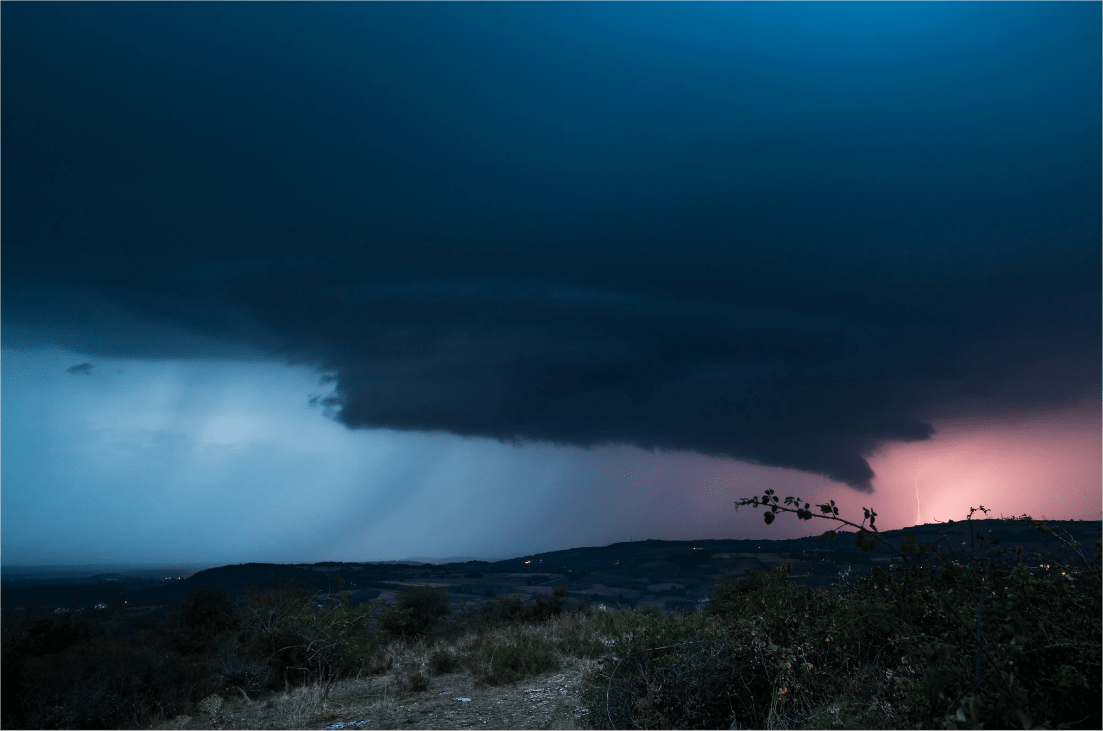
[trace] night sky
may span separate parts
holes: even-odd
[[[3,3],[2,12],[2,558],[5,564],[379,560],[414,556],[495,558],[631,539],[791,537],[828,527],[781,520],[770,527],[732,502],[768,487],[811,500],[835,499],[849,518],[872,506],[884,529],[962,517],[980,503],[998,513],[1098,520],[1101,514],[1101,4],[1098,3],[420,4]]]

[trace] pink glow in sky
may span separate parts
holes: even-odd
[[[937,431],[931,442],[891,445],[870,461],[878,476],[874,483],[884,522],[894,527],[964,518],[970,507],[984,506],[992,510],[991,516],[1031,514],[1034,518],[1100,520],[1103,507],[1101,427],[1099,405],[1089,403],[1077,408],[999,421],[982,419],[933,421]]]
[[[1100,520],[1103,509],[1103,445],[1099,407],[1088,401],[1078,407],[1019,417],[931,418],[936,433],[930,441],[889,445],[869,459],[876,474],[873,494],[865,494],[817,476],[790,470],[755,466],[728,460],[669,455],[667,465],[683,460],[694,465],[681,476],[694,487],[690,499],[699,537],[787,538],[818,534],[829,527],[822,521],[802,522],[787,516],[767,528],[760,512],[746,507],[733,516],[733,501],[773,488],[779,496],[796,495],[814,503],[834,499],[841,508],[841,516],[861,523],[861,507],[870,507],[878,512],[877,527],[885,531],[921,524],[963,519],[972,507],[986,506],[993,517],[1029,514],[1035,518]]]

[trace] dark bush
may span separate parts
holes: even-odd
[[[337,680],[359,672],[370,662],[380,639],[371,619],[378,605],[352,604],[332,598],[324,599],[311,593],[308,587],[286,584],[267,592],[252,591],[240,600],[238,607],[241,629],[234,638],[240,645],[231,653],[271,668],[268,684],[270,688],[289,683],[318,683],[325,696]],[[244,668],[245,672],[258,680],[264,677],[260,670]]]
[[[219,589],[202,587],[189,592],[182,608],[182,625],[187,629],[214,635],[234,627],[236,623],[232,605],[226,593]]]
[[[475,674],[477,679],[490,685],[498,685],[516,682],[530,676],[558,668],[559,663],[554,647],[548,642],[540,638],[523,637],[515,643],[503,645],[485,645],[479,649],[482,661],[479,665],[482,669]]]
[[[252,591],[235,606],[220,591],[200,590],[192,593],[185,604],[173,609],[161,624],[149,625],[150,613],[132,614],[124,610],[96,612],[24,612],[2,615],[2,728],[149,728],[177,715],[194,713],[195,702],[216,692],[240,692],[246,695],[285,683],[318,682],[326,692],[336,680],[356,673],[369,662],[378,642],[371,618],[375,606],[354,606],[336,601],[319,603],[310,588],[286,583],[269,592]]]
[[[27,649],[39,655],[55,654],[89,641],[98,633],[91,616],[82,611],[69,611],[59,612],[51,611],[44,614],[28,613],[25,630],[21,639]]]
[[[238,626],[238,618],[235,614],[233,605],[224,591],[213,588],[203,587],[190,591],[184,604],[174,609],[163,624],[163,631],[176,651],[183,655],[209,654],[215,651]]]
[[[383,614],[380,621],[380,627],[395,636],[410,637],[424,634],[434,625],[451,614],[451,608],[446,589],[441,587],[418,586],[403,591],[398,594],[395,608]]]
[[[26,611],[17,613],[5,612],[3,618],[3,635],[0,643],[2,675],[3,728],[26,728],[51,723],[44,715],[49,710],[43,707],[44,698],[54,701],[54,705],[63,704],[81,675],[71,657],[104,633],[90,616],[80,611],[55,612],[33,607]],[[79,723],[75,719],[70,725]]]
[[[522,596],[514,593],[498,597],[495,601],[483,605],[482,610],[483,615],[489,625],[506,624],[514,623],[523,620],[526,612]]]
[[[437,649],[432,652],[429,657],[429,670],[431,675],[436,676],[455,672],[459,665],[459,661],[456,655],[445,650]]]
[[[563,612],[568,589],[563,585],[557,585],[551,595],[539,594],[529,603],[524,602],[521,596],[513,594],[501,597],[483,607],[483,615],[489,625],[542,622]]]
[[[24,671],[20,692],[13,697],[21,707],[25,728],[71,728],[102,729],[147,727],[153,719],[185,712],[203,696],[218,689],[219,672],[211,663],[186,662],[174,655],[165,656],[152,649],[112,643],[96,646],[73,647],[59,653],[31,658]]]
[[[702,614],[686,615],[675,614],[663,619],[636,612],[599,615],[606,633],[614,639],[615,655],[605,660],[603,668],[584,685],[582,703],[591,710],[587,721],[595,728],[768,728],[760,704],[769,702],[772,678],[755,659],[766,650],[764,640],[759,647],[739,641],[737,633],[728,631],[726,623]]]
[[[538,594],[531,605],[529,605],[528,620],[540,622],[562,613],[566,596],[568,591],[566,586],[562,585],[555,586],[552,595]]]
[[[242,655],[270,668],[269,687],[274,688],[285,684],[302,682],[304,678],[302,668],[307,666],[309,659],[298,631],[304,619],[309,618],[308,608],[317,608],[313,590],[301,581],[278,581],[277,588],[268,590],[251,589],[238,599],[237,611],[241,628],[237,635],[242,644],[241,651]]]

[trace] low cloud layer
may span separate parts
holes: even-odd
[[[806,35],[783,8],[641,8],[628,19],[614,8],[330,8],[311,10],[329,35],[302,28],[300,7],[268,7],[268,35],[253,41],[250,8],[136,8],[141,35],[117,26],[118,7],[72,10],[16,5],[4,12],[4,176],[21,184],[4,190],[4,344],[42,338],[106,355],[227,354],[234,343],[329,373],[336,391],[314,401],[350,428],[382,427],[583,446],[614,444],[696,452],[812,472],[869,491],[873,475],[868,459],[884,444],[930,439],[935,416],[1037,412],[1099,394],[1099,6],[998,8],[931,6],[867,10],[871,31],[836,41],[830,29],[856,33],[837,7],[807,8],[828,31]],[[183,50],[213,22],[224,30],[194,65]],[[307,48],[292,61],[280,60],[288,46]]]
[[[157,311],[167,320],[196,330],[216,307],[231,309],[284,343],[271,357],[318,366],[337,389],[332,395],[311,394],[313,402],[350,427],[382,427],[575,445],[632,444],[648,449],[685,450],[819,473],[859,489],[869,489],[873,474],[866,459],[882,444],[930,438],[930,416],[940,410],[985,407],[1017,412],[1044,409],[1082,397],[1098,369],[1098,353],[1090,345],[1091,317],[1054,331],[1009,331],[1008,324],[1040,317],[1055,322],[1070,313],[1026,311],[1010,286],[1001,302],[971,302],[940,287],[930,297],[895,303],[882,286],[834,306],[802,307],[813,296],[832,303],[830,287],[789,288],[787,308],[754,307],[729,299],[660,292],[644,283],[616,289],[518,277],[371,281],[363,262],[346,261],[330,269],[297,267],[282,278],[257,273],[249,280],[226,278],[214,303],[180,280],[162,279],[159,292],[116,290],[110,293],[137,312]],[[999,306],[1008,320],[984,321],[974,311]],[[704,266],[680,287],[687,291],[714,272]],[[780,270],[760,277],[783,290],[785,274]],[[229,337],[233,330],[207,326],[211,336]],[[69,368],[70,373],[90,373],[90,363]],[[648,271],[661,278],[661,266]]]

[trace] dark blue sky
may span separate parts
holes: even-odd
[[[313,419],[331,419],[361,435],[390,430],[499,440],[531,449],[640,448],[795,471],[864,491],[880,489],[872,459],[894,445],[931,443],[945,423],[1028,421],[1062,411],[1100,415],[1101,7],[1098,3],[399,4],[5,4],[2,9],[4,421],[19,428],[56,387],[10,380],[14,364],[36,353],[71,353],[60,372],[82,388],[105,388],[103,362],[172,363],[221,373],[213,362],[304,368],[329,382],[300,391]],[[46,478],[9,449],[4,452],[5,533],[12,496]],[[594,476],[587,491],[616,491]],[[1098,465],[1097,444],[1080,461]]]

